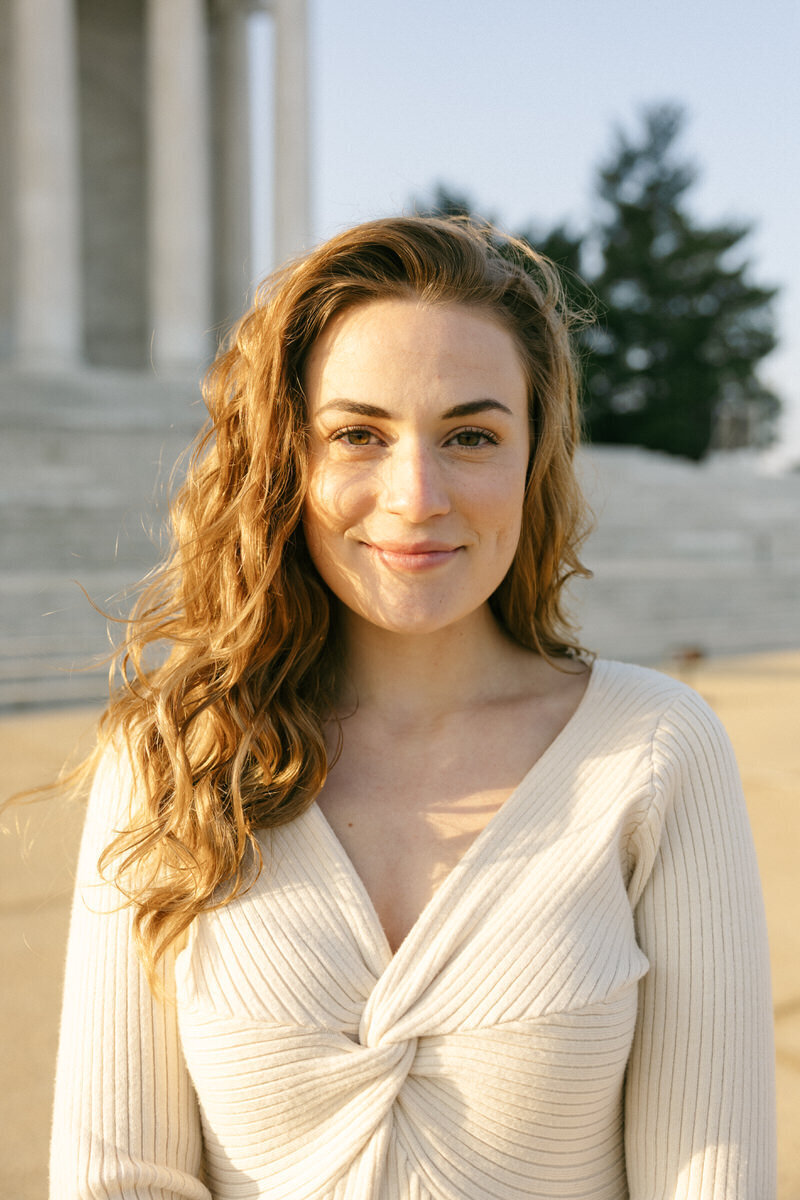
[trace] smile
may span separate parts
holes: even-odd
[[[420,543],[407,546],[391,545],[382,545],[364,543],[379,561],[392,568],[408,571],[420,571],[437,567],[451,561],[463,547],[457,546],[453,547],[437,543]]]

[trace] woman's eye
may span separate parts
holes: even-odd
[[[349,427],[338,431],[333,436],[332,440],[340,442],[356,447],[365,446],[375,444],[376,440],[376,436],[370,429],[362,427]]]
[[[477,428],[473,429],[464,429],[457,432],[450,440],[457,445],[466,448],[477,448],[489,444],[497,444],[497,439],[490,431],[482,429]]]

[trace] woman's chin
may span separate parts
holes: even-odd
[[[474,610],[444,610],[440,607],[433,610],[423,607],[399,610],[391,608],[362,608],[350,610],[357,623],[363,623],[370,627],[401,636],[424,636],[443,632],[449,629],[462,626],[472,618],[476,618],[478,613],[485,605],[481,604]]]

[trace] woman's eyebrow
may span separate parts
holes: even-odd
[[[512,410],[504,404],[491,398],[484,398],[456,405],[441,414],[441,419],[446,420],[474,415],[486,411],[494,410],[513,415]],[[392,414],[386,410],[378,406],[363,402],[341,398],[330,402],[318,410],[318,416],[332,409],[349,412],[355,415],[384,419],[392,419]]]
[[[484,411],[495,410],[504,412],[513,416],[512,410],[504,404],[491,398],[486,398],[457,405],[442,414],[443,419],[449,419],[473,415]]]
[[[377,406],[362,402],[341,398],[332,401],[320,408],[317,413],[318,416],[330,410],[345,411],[357,415],[387,419],[391,419],[391,413]]]

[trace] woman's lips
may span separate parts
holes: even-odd
[[[421,543],[409,545],[380,545],[368,543],[369,548],[381,562],[390,567],[410,571],[430,569],[451,561],[460,550],[460,546],[453,547],[438,543]]]

